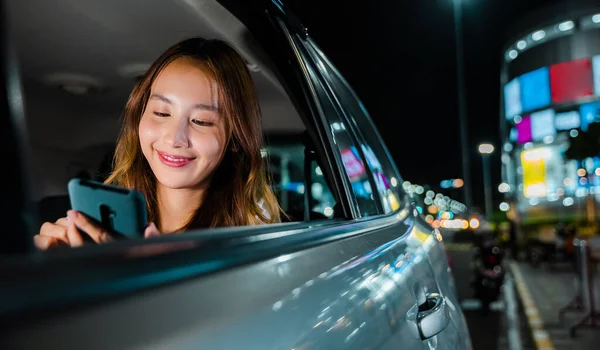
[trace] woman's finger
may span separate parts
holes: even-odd
[[[68,245],[69,241],[67,236],[66,227],[48,222],[44,222],[41,227],[39,235],[53,238],[61,240],[64,243]]]
[[[97,243],[105,243],[111,241],[112,239],[108,232],[103,228],[92,221],[84,215],[74,210],[69,210],[67,213],[68,220],[73,222],[76,226],[82,230],[88,235]]]
[[[37,249],[42,251],[54,248],[66,246],[67,244],[62,241],[59,239],[52,237],[47,236],[43,236],[38,234],[34,236],[34,244]]]
[[[54,223],[57,225],[58,225],[62,226],[66,228],[67,227],[69,222],[67,218],[65,217],[61,218],[60,218]]]
[[[71,247],[79,247],[84,245],[84,241],[82,236],[78,229],[77,228],[74,222],[69,222],[66,232],[67,232],[67,236]]]

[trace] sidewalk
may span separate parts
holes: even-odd
[[[570,350],[579,349],[600,349],[600,322],[597,322],[597,328],[582,327],[577,329],[575,337],[571,338],[569,334],[570,327],[575,324],[586,315],[587,311],[569,311],[564,314],[564,322],[559,324],[559,311],[573,299],[576,293],[576,287],[575,273],[570,265],[558,265],[552,270],[545,265],[535,268],[525,262],[510,261],[509,265],[516,284],[517,294],[525,310],[531,333],[538,349],[555,349],[559,350],[566,349]],[[596,310],[600,310],[600,274],[596,273],[595,278],[595,290]]]

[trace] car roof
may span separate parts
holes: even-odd
[[[289,98],[285,93],[267,56],[241,21],[215,0],[146,0],[142,2],[131,0],[57,0],[52,2],[43,0],[8,0],[10,24],[15,43],[25,90],[25,98],[37,102],[44,99],[59,100],[61,105],[71,105],[76,113],[61,113],[62,120],[53,121],[62,125],[80,125],[82,116],[88,120],[119,116],[136,79],[166,48],[187,37],[198,36],[223,39],[233,45],[248,63],[258,90],[265,130],[302,130],[303,126]],[[70,96],[57,88],[58,84],[64,86],[72,82],[93,87],[89,91],[93,96]],[[33,117],[43,114],[32,113]],[[38,121],[32,120],[32,126]]]

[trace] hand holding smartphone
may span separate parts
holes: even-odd
[[[69,181],[68,186],[68,191],[72,209],[79,211],[95,221],[112,234],[119,236],[130,238],[143,238],[148,222],[145,197],[141,192],[135,190],[123,188],[85,179],[74,178]]]

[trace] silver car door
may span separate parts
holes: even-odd
[[[341,118],[333,120],[332,114],[327,116],[329,123],[347,125],[348,131],[354,131],[354,138],[361,144],[360,148],[370,169],[370,176],[375,178],[373,188],[378,188],[372,195],[378,195],[381,201],[381,207],[385,213],[392,212],[397,204],[394,199],[399,191],[398,184],[400,177],[394,164],[381,138],[364,107],[347,83],[315,43],[308,37],[304,40],[297,37],[298,46],[302,45],[310,59],[314,64],[315,74],[320,76],[325,89],[340,109]],[[436,337],[439,341],[439,348],[471,348],[470,339],[465,318],[460,308],[455,290],[453,277],[449,268],[443,244],[439,243],[424,246],[422,253],[424,258],[428,260],[430,271],[415,271],[415,274],[424,274],[415,288],[419,290],[425,290],[425,294],[430,293],[438,293],[444,298],[447,308],[450,324]],[[432,235],[436,238],[432,242],[441,241],[441,235],[423,220],[415,219],[416,230],[427,235]],[[424,303],[422,294],[418,303]],[[390,186],[387,182],[393,182],[397,186]],[[385,174],[391,179],[396,179],[396,181],[389,181]]]

